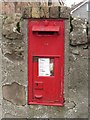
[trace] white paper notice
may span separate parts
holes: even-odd
[[[48,58],[39,58],[38,65],[39,63],[38,67],[39,65],[38,69],[39,67],[39,76],[50,76],[50,59]]]

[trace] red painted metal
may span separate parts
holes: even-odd
[[[28,104],[35,104],[48,105],[59,106],[63,106],[64,100],[64,93],[63,95],[64,89],[64,20],[29,20],[28,23]],[[48,58],[53,61],[54,67],[54,74],[51,76],[39,76],[39,58]]]
[[[42,26],[38,26],[34,25],[32,28],[32,31],[38,31],[36,32],[41,31],[48,31],[59,32],[60,26],[44,26],[46,27]]]

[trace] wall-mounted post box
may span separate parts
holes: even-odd
[[[64,78],[64,20],[57,20],[53,19],[55,20],[29,20],[28,23],[28,104],[35,104],[50,105],[63,106],[64,98],[63,94]]]

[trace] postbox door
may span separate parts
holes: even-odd
[[[46,56],[42,57],[38,56],[39,57],[34,56],[33,59],[33,92],[32,90],[33,94],[33,102],[34,100],[38,102],[40,101],[41,103],[41,101],[44,102],[59,102],[60,100],[60,96],[62,96],[61,93],[62,95],[60,80],[61,82],[61,73],[62,69],[61,71],[62,68],[60,68],[60,57],[46,57],[48,56],[44,57]]]
[[[62,20],[30,20],[28,23],[28,79],[29,83],[28,90],[28,96],[29,104],[38,104],[55,105],[62,105],[63,107],[63,90],[64,72],[64,21]]]

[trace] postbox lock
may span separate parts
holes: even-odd
[[[38,83],[36,83],[36,86],[38,86]]]

